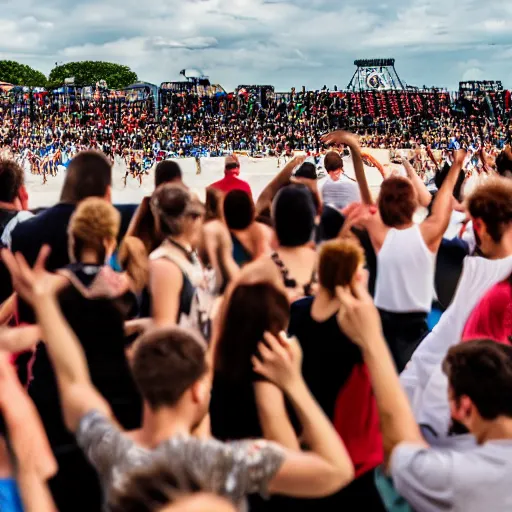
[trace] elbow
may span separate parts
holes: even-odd
[[[354,466],[350,460],[349,463],[341,467],[332,467],[331,471],[325,473],[321,479],[321,483],[318,487],[318,493],[316,498],[321,498],[330,496],[344,488],[354,480],[355,476]]]

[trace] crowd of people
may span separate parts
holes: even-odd
[[[59,203],[36,214],[30,212],[23,168],[13,159],[0,159],[0,231],[2,243],[0,267],[0,511],[5,512],[95,511],[130,512],[322,510],[509,512],[512,499],[508,478],[512,457],[512,317],[512,148],[507,145],[494,159],[481,150],[482,173],[477,183],[467,188],[467,149],[450,148],[442,162],[430,157],[436,169],[430,190],[415,169],[420,154],[402,160],[404,172],[387,174],[376,197],[368,186],[360,136],[340,130],[324,133],[326,182],[319,188],[316,165],[304,156],[293,157],[255,198],[250,185],[240,177],[240,160],[234,153],[226,157],[224,177],[208,186],[204,203],[187,186],[177,161],[160,160],[154,171],[155,191],[138,205],[111,205],[112,160],[99,150],[81,150],[69,161]],[[343,169],[348,153],[354,166],[355,181],[348,179]]]
[[[241,151],[256,157],[290,155],[297,150],[318,154],[325,148],[320,139],[321,134],[338,129],[348,129],[360,135],[363,147],[398,149],[426,146],[441,150],[457,145],[490,151],[495,148],[502,149],[510,140],[510,91],[478,93],[454,96],[442,91],[380,91],[354,92],[293,90],[286,94],[265,93],[243,89],[236,93],[201,96],[192,89],[184,92],[167,91],[158,101],[150,95],[144,100],[131,101],[127,98],[109,96],[105,91],[83,99],[79,94],[38,93],[12,96],[7,93],[0,96],[0,147],[9,147],[23,164],[28,164],[35,173],[46,175],[55,173],[60,165],[66,165],[77,152],[87,149],[99,149],[112,158],[124,159],[129,174],[139,179],[156,163],[165,159],[186,156],[222,156]]]

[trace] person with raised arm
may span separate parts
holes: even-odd
[[[454,162],[433,204],[430,216],[420,224],[415,223],[414,216],[418,206],[418,198],[414,187],[409,179],[402,177],[390,177],[382,183],[379,195],[377,211],[368,210],[368,215],[364,225],[368,232],[377,257],[377,272],[375,290],[375,302],[381,313],[384,331],[398,369],[402,371],[416,348],[428,332],[427,316],[431,309],[434,296],[434,284],[436,255],[449,222],[452,210],[452,196],[454,187],[465,158],[465,151],[459,149],[455,154]]]
[[[422,436],[405,393],[402,388],[383,334],[379,313],[363,283],[359,282],[350,287],[338,287],[336,291],[342,307],[340,311],[340,324],[345,333],[361,350],[370,374],[380,416],[387,465],[397,491],[404,497],[416,512],[430,512],[463,510],[467,512],[480,512],[484,510],[503,512],[510,510],[511,495],[509,477],[512,466],[512,408],[509,397],[512,392],[512,347],[489,340],[478,340],[452,347],[444,359],[443,370],[449,382],[448,396],[451,417],[467,428],[476,438],[478,445],[466,451],[430,447]]]
[[[144,400],[144,419],[140,430],[124,432],[117,426],[109,406],[92,384],[82,347],[60,311],[56,297],[55,277],[44,270],[49,248],[44,246],[32,270],[21,255],[2,250],[2,257],[11,274],[16,291],[34,307],[55,370],[65,421],[69,430],[75,433],[79,444],[99,473],[107,494],[120,483],[125,472],[161,457],[178,461],[207,485],[211,491],[229,498],[241,510],[245,510],[245,498],[250,493],[274,493],[302,497],[320,497],[334,493],[353,479],[354,469],[344,446],[333,427],[311,397],[306,387],[290,369],[276,382],[285,388],[303,425],[310,452],[293,451],[264,440],[229,443],[191,437],[191,432],[203,422],[210,402],[211,376],[208,367],[204,342],[197,334],[177,327],[151,330],[136,342],[131,364],[133,374]],[[279,351],[275,346],[277,342],[268,339],[272,352],[263,352],[261,364],[254,369],[272,379],[276,357],[287,357],[297,367],[298,356],[294,353]]]

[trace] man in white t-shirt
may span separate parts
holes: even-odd
[[[448,414],[471,432],[479,444],[465,451],[430,447],[423,437],[401,385],[382,331],[379,314],[363,284],[357,283],[353,290],[337,288],[337,293],[343,314],[339,321],[344,333],[360,347],[371,378],[379,411],[386,459],[395,487],[416,512],[480,512],[486,510],[497,512],[511,511],[512,491],[509,483],[512,466],[512,348],[486,339],[453,346],[444,359],[443,370],[448,381],[447,400],[449,404]]]
[[[324,167],[329,176],[322,189],[322,200],[324,204],[333,206],[338,209],[342,209],[354,202],[361,202],[361,198],[359,188],[356,182],[347,177],[344,173],[343,168],[343,161],[340,155],[335,150],[327,153],[324,159]]]

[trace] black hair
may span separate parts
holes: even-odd
[[[314,229],[315,223],[316,209],[313,201],[311,192],[305,185],[293,184],[282,189],[277,195],[274,201],[273,210],[273,217],[274,225],[277,237],[281,246],[288,247],[297,247],[304,245],[310,241]]]
[[[434,179],[435,184],[438,190],[440,189],[448,174],[451,167],[449,163],[445,163],[441,169],[436,172]],[[465,178],[465,171],[461,170],[458,177],[453,191],[453,195],[457,201],[461,202],[462,200],[461,194],[462,188]]]
[[[245,191],[239,190],[232,190],[225,196],[223,205],[225,221],[229,228],[233,230],[243,230],[249,227],[254,220],[255,212],[254,204],[250,196]]]
[[[155,169],[155,189],[159,186],[164,183],[169,183],[182,180],[182,172],[179,164],[173,161],[165,160],[158,163]]]

